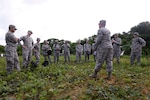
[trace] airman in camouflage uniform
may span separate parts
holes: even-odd
[[[60,53],[61,47],[59,43],[58,44],[58,40],[55,40],[55,42],[53,46],[54,52],[54,62],[58,62],[59,60]]]
[[[70,63],[70,49],[69,51],[70,47],[70,45],[66,40],[65,42],[62,46],[62,48],[64,51],[64,56],[65,62],[69,61]],[[67,59],[68,59],[68,60],[67,61]]]
[[[81,61],[83,49],[83,47],[80,43],[80,40],[78,40],[77,43],[75,50],[76,48],[76,62],[78,63],[79,62],[80,64]]]
[[[23,66],[22,64],[23,68],[27,68],[31,60],[32,55],[32,51],[34,43],[32,37],[31,39],[31,34],[32,36],[33,32],[29,30],[27,33],[27,35],[25,36],[20,37],[20,41],[23,41],[22,49],[23,51],[22,55],[23,53]]]
[[[96,60],[97,58],[96,63],[94,70],[94,74],[90,75],[90,77],[95,78],[97,77],[97,74],[100,70],[105,60],[106,62],[106,69],[108,73],[108,77],[106,79],[110,80],[111,79],[111,75],[113,68],[112,69],[113,65],[112,65],[113,49],[112,44],[110,36],[110,32],[109,30],[105,28],[106,21],[105,20],[101,20],[99,24],[99,29],[97,35],[96,42],[94,46],[95,49],[93,50],[96,50],[97,55]]]
[[[6,70],[8,74],[12,73],[14,69],[14,68],[19,71],[20,71],[20,67],[19,60],[17,52],[17,44],[19,39],[14,35],[15,30],[17,30],[15,26],[13,25],[9,25],[9,31],[6,33],[5,38],[6,44],[5,49],[6,63]]]
[[[94,41],[92,45],[92,51],[94,60],[96,63],[96,51],[94,50],[95,40]]]
[[[36,63],[38,66],[40,59],[40,38],[37,38],[37,43],[34,44],[34,46],[33,51],[36,59]]]
[[[86,40],[86,43],[84,45],[84,50],[85,62],[88,60],[89,61],[90,60],[91,48],[91,43],[90,45],[88,40]]]
[[[121,47],[120,47],[122,42],[121,38],[118,37],[118,34],[114,34],[114,38],[112,39],[113,49],[113,58],[116,58],[117,60],[118,65],[120,63],[120,59]]]
[[[133,65],[134,64],[134,60],[137,59],[138,66],[139,64],[140,66],[140,61],[142,53],[142,46],[143,48],[146,44],[146,41],[140,37],[139,38],[139,33],[138,32],[134,32],[133,34],[134,38],[132,40],[131,49],[130,60],[130,64]]]
[[[52,52],[52,50],[47,41],[48,40],[44,40],[44,44],[42,46],[42,51],[44,58],[45,61],[49,61],[51,63],[52,63],[50,55],[48,55],[48,50],[51,50]],[[48,60],[47,59],[48,57]]]

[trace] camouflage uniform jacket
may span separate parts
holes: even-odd
[[[69,52],[70,50],[69,51],[70,47],[70,44],[66,43],[68,44],[63,44],[62,47],[64,50],[64,52]]]
[[[83,46],[81,44],[77,44],[76,47],[76,52],[81,53],[82,53],[83,49]]]
[[[121,38],[114,38],[113,41],[114,39],[113,45],[113,49],[116,50],[121,50],[120,46],[122,41],[121,42]]]
[[[40,43],[35,43],[34,46],[34,50],[40,52]]]
[[[85,43],[84,46],[84,51],[86,52],[87,51],[91,52],[91,45],[89,43]]]
[[[131,51],[134,52],[142,52],[142,46],[143,48],[146,44],[146,41],[140,37],[137,37],[132,39],[131,47]]]
[[[94,50],[100,51],[98,50],[100,49],[101,50],[103,48],[113,48],[112,45],[110,35],[110,31],[108,29],[104,28],[100,28],[97,33],[97,35],[96,42],[94,46]]]
[[[13,47],[17,47],[17,42],[19,42],[15,40],[16,37],[15,36],[12,32],[8,31],[5,36],[6,44]]]
[[[52,49],[51,48],[48,44],[44,44],[43,43],[42,48],[43,55],[47,55],[47,51]]]
[[[28,48],[33,48],[33,44],[34,44],[33,40],[30,36],[26,35],[27,36],[23,36],[20,38],[20,42],[22,39],[24,44],[22,45],[25,46]]]

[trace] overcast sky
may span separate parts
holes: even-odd
[[[149,3],[150,5],[150,0],[0,0],[0,43],[1,45],[5,45],[5,34],[8,30],[8,28],[9,24],[13,24],[19,29],[15,32],[15,36],[18,37],[25,35],[26,35],[28,30],[32,30],[33,31],[33,35],[32,36],[34,41],[36,42],[36,38],[39,37],[41,38],[41,42],[44,42],[43,41],[51,38],[55,38],[67,40],[74,42],[79,39],[82,39],[87,38],[95,34],[97,34],[99,20],[104,19],[107,21],[106,27],[111,31],[111,36],[115,33],[129,32],[130,28],[140,23],[140,22],[149,21],[150,23],[150,14],[149,12],[150,8]]]

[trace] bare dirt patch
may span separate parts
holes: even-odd
[[[71,90],[64,93],[63,93],[57,97],[56,96],[57,99],[66,98],[68,97],[72,100],[76,100],[80,97],[81,97],[84,90],[85,90],[84,86],[83,86],[77,85],[79,86],[76,86]]]

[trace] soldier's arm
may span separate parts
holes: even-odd
[[[62,47],[59,43],[59,50],[63,49],[62,48]]]
[[[56,49],[56,45],[54,43],[53,48],[55,51]]]
[[[119,39],[120,43],[121,46],[122,42],[121,38],[120,37],[120,41]]]
[[[20,41],[24,40],[24,36],[23,36],[19,38]]]
[[[70,48],[70,44],[67,44],[68,48]]]
[[[47,48],[47,50],[50,50],[50,47],[48,43]]]
[[[64,44],[60,47],[62,47],[63,50],[64,48]]]
[[[76,46],[75,50],[76,48],[76,52],[79,52],[78,46]]]
[[[113,44],[114,43],[118,45],[121,45],[121,39],[118,40],[120,41],[113,40]]]
[[[34,44],[33,47],[33,51],[35,51],[36,52],[38,48],[36,44]]]
[[[84,51],[83,52],[84,48],[82,44],[81,47],[82,45],[81,53],[85,52]]]
[[[144,39],[140,38],[139,39],[139,40],[141,44],[142,47],[146,46],[146,41]]]
[[[16,37],[14,37],[14,39],[17,43],[19,39]]]
[[[11,34],[8,36],[13,43],[17,43],[18,42],[18,38],[16,37],[12,34]]]
[[[89,43],[90,47],[90,51],[91,51],[92,47],[91,43],[90,45]]]
[[[43,44],[42,46],[42,50],[44,51],[45,50],[45,46]]]
[[[121,45],[121,40],[119,38],[119,41],[116,41],[116,44]]]
[[[83,51],[83,46],[81,44],[81,51]]]
[[[95,50],[96,50],[98,45],[101,44],[101,39],[102,41],[103,35],[102,30],[99,30],[98,33],[95,45],[94,46]]]
[[[40,47],[37,43],[36,45],[37,47],[37,51],[40,51]]]
[[[83,48],[85,52],[85,50],[86,47],[84,43]]]
[[[92,50],[94,50],[94,42],[92,45]]]

